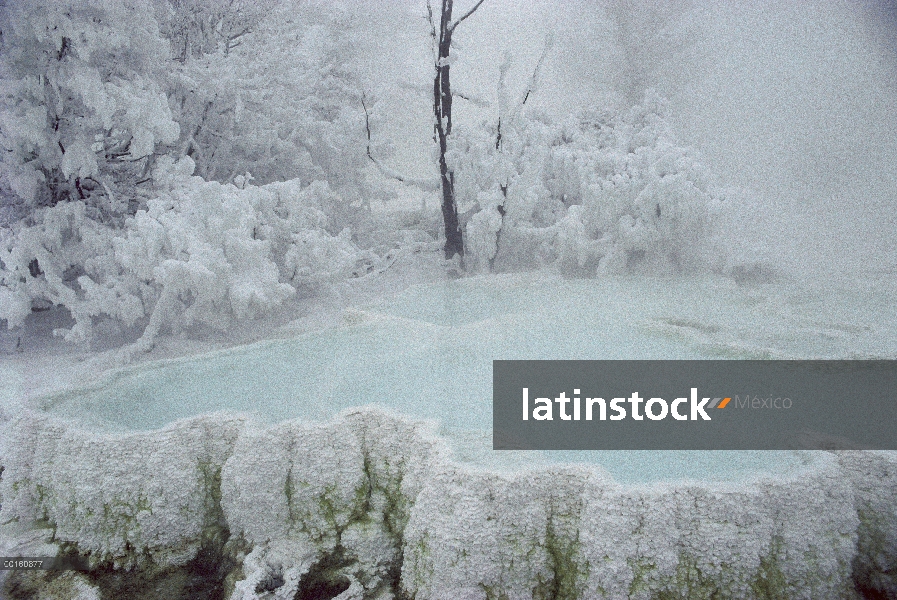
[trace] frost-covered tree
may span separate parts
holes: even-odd
[[[172,102],[182,129],[182,152],[195,160],[198,174],[208,180],[230,181],[249,172],[258,184],[299,178],[306,183],[321,179],[358,201],[364,194],[365,143],[360,83],[353,67],[352,31],[357,27],[350,12],[333,3],[284,1],[269,7],[265,14],[247,16],[242,30],[233,24],[217,27],[222,30],[240,30],[239,45],[228,45],[226,36],[214,43],[218,36],[192,49],[172,75]],[[233,19],[225,19],[210,9],[208,20],[229,23]]]
[[[209,40],[220,38],[214,52],[206,54],[206,41],[192,47],[183,62],[170,54],[171,23],[158,27],[159,5],[135,1],[29,0],[3,10],[1,63],[4,78],[0,101],[0,141],[3,145],[0,182],[5,218],[0,234],[0,317],[11,328],[20,327],[34,306],[61,305],[72,315],[74,326],[57,332],[72,341],[90,341],[100,323],[138,338],[137,348],[150,349],[157,334],[197,326],[223,328],[234,320],[250,318],[276,308],[297,292],[311,293],[322,284],[362,274],[379,259],[353,242],[353,207],[361,204],[359,165],[365,165],[361,110],[351,91],[351,77],[340,70],[348,54],[331,55],[335,17],[323,12],[323,5],[294,12],[286,2],[236,38],[227,17],[213,21]],[[198,120],[192,120],[188,94],[213,106]],[[250,168],[262,178],[279,183],[254,186]],[[198,178],[193,156],[206,161]],[[197,25],[188,31],[210,32]]]
[[[431,4],[428,0],[428,12],[435,52],[435,72],[433,95],[435,123],[434,128],[436,141],[438,145],[440,177],[442,193],[442,209],[446,240],[444,249],[446,258],[450,259],[457,255],[464,255],[463,237],[459,221],[454,189],[454,175],[446,159],[447,141],[452,132],[452,95],[450,79],[452,37],[458,25],[473,14],[482,5],[484,0],[479,0],[459,18],[453,20],[453,0],[441,0],[441,9],[438,16],[438,23]]]
[[[165,328],[177,332],[198,324],[222,330],[235,320],[250,318],[272,310],[299,291],[307,294],[320,284],[360,275],[359,264],[374,257],[359,250],[351,241],[348,228],[334,236],[327,231],[331,221],[324,210],[333,202],[332,193],[323,181],[305,187],[297,180],[263,186],[223,184],[192,176],[193,160],[186,156],[175,164],[167,157],[161,160],[155,177],[165,189],[129,222],[125,231],[114,239],[114,261],[105,274],[105,286],[96,285],[90,280],[78,280],[87,293],[88,307],[98,313],[112,314],[126,296],[133,305],[152,308],[137,315],[149,317],[137,346],[143,349],[150,348],[156,335]],[[94,289],[107,297],[91,297]]]
[[[8,217],[22,216],[34,208],[71,200],[82,200],[94,214],[104,219],[117,218],[137,210],[135,200],[141,196],[156,149],[175,142],[180,133],[157,77],[169,54],[149,5],[137,0],[110,0],[91,2],[80,0],[22,0],[4,5],[0,17],[3,35],[0,62],[3,83],[0,93],[0,187]]]
[[[118,229],[91,218],[83,201],[68,202],[36,210],[32,225],[16,224],[0,236],[0,316],[10,328],[21,326],[36,302],[64,306],[75,321],[73,328],[57,332],[73,343],[91,341],[97,324],[106,322],[106,328],[139,337],[136,348],[150,350],[158,333],[165,331],[176,333],[198,325],[222,330],[234,321],[254,317],[275,309],[297,292],[313,293],[320,285],[361,275],[379,259],[353,244],[348,228],[332,236],[332,222],[325,211],[335,200],[325,181],[302,187],[299,179],[265,186],[222,184],[191,175],[196,165],[188,156],[176,161],[166,155],[158,160],[152,175],[157,195]],[[42,265],[40,273],[29,268],[31,260]]]
[[[676,272],[703,267],[710,263],[709,235],[722,198],[695,150],[679,145],[664,116],[664,101],[650,92],[642,103],[623,113],[606,112],[586,114],[557,123],[543,115],[512,112],[502,120],[500,141],[496,140],[495,127],[460,128],[451,139],[447,159],[455,174],[455,189],[461,205],[469,208],[470,217],[466,224],[467,256],[471,268],[484,271],[525,269],[554,264],[565,273],[581,276],[631,271]]]
[[[207,54],[221,52],[227,55],[230,51],[243,43],[243,37],[255,31],[260,21],[279,4],[280,0],[153,0],[163,35],[170,41],[173,57],[180,62],[186,62],[189,57],[199,58]]]

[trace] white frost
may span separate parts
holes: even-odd
[[[600,470],[583,465],[542,467],[499,473],[457,463],[431,426],[370,409],[353,409],[326,423],[286,422],[267,427],[229,416],[197,417],[153,432],[118,434],[87,433],[41,414],[27,413],[4,425],[0,458],[5,469],[0,485],[2,522],[46,519],[56,527],[56,540],[72,542],[95,561],[110,560],[123,567],[149,556],[163,564],[182,564],[193,556],[219,504],[232,535],[241,535],[253,548],[243,563],[244,580],[237,583],[232,599],[259,598],[256,585],[274,573],[282,580],[274,597],[289,597],[311,566],[338,550],[346,561],[347,598],[381,593],[390,570],[401,560],[401,587],[417,599],[481,598],[485,588],[512,598],[528,598],[539,586],[556,587],[591,597],[601,589],[606,597],[648,598],[661,589],[687,596],[706,583],[730,598],[751,598],[758,577],[771,577],[770,585],[789,598],[838,597],[852,585],[851,565],[858,539],[865,549],[882,524],[894,512],[893,495],[876,495],[871,488],[894,487],[897,476],[894,457],[887,453],[808,453],[802,468],[780,477],[759,477],[738,483],[685,482],[637,486],[620,485]],[[865,555],[868,576],[893,589],[870,557]]]

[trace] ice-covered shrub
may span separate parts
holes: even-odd
[[[171,37],[174,52],[181,53],[169,78],[172,102],[181,129],[185,151],[196,161],[197,174],[208,180],[230,182],[235,176],[248,172],[261,184],[296,178],[306,181],[325,180],[342,193],[359,198],[365,197],[366,181],[365,128],[361,99],[362,81],[353,66],[357,51],[355,8],[328,1],[267,0],[263,3],[161,3],[171,10],[159,12],[164,29]],[[358,226],[346,220],[347,214],[332,214],[333,221],[343,226]],[[204,18],[216,26],[195,27]],[[227,32],[240,33],[240,37],[229,40]],[[258,10],[267,3],[268,10]]]
[[[158,82],[169,52],[148,2],[138,0],[85,2],[76,0],[24,0],[3,3],[0,15],[0,142],[5,151],[0,156],[0,195],[4,201],[24,204],[29,210],[68,201],[81,201],[108,221],[133,212],[131,202],[139,196],[155,152],[178,139],[181,130],[172,115],[164,89]]]
[[[63,305],[69,308],[78,325],[69,333],[73,338],[88,335],[91,314],[95,312],[87,304],[108,304],[101,299],[105,291],[113,295],[121,292],[121,286],[116,290],[94,286],[82,290],[78,280],[111,282],[110,273],[115,271],[114,258],[110,253],[114,232],[110,227],[88,216],[88,207],[81,201],[64,203],[34,211],[34,225],[25,226],[20,222],[10,229],[4,230],[0,239],[0,318],[6,319],[9,329],[21,326],[35,304],[46,303]],[[144,313],[142,307],[133,294],[119,299],[114,308],[110,306],[104,312],[130,325]]]
[[[250,318],[275,308],[296,292],[296,288],[351,276],[359,260],[372,259],[352,244],[349,230],[330,234],[328,217],[321,209],[322,203],[339,201],[321,181],[304,188],[297,181],[241,188],[192,176],[193,162],[188,156],[177,162],[161,158],[154,174],[158,195],[124,223],[122,231],[95,219],[83,202],[68,202],[34,212],[34,225],[17,224],[0,237],[0,316],[11,328],[21,325],[36,301],[67,307],[75,321],[73,329],[63,332],[70,341],[89,340],[96,320],[106,317],[129,327],[147,320],[139,345],[148,348],[161,329],[178,330],[198,323],[224,329],[232,320]]]
[[[500,128],[456,129],[448,158],[454,171],[459,212],[468,215],[465,231],[467,259],[478,270],[507,270],[554,264],[567,273],[586,276],[601,272],[647,271],[652,272],[676,272],[706,265],[708,240],[714,216],[722,203],[697,152],[679,145],[663,115],[663,100],[649,92],[644,103],[624,113],[587,114],[556,123],[547,118],[510,111],[501,117]]]

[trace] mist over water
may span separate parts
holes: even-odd
[[[543,47],[546,33],[553,32],[555,43],[545,66],[541,87],[531,105],[558,116],[586,109],[625,108],[642,98],[650,86],[669,99],[669,116],[682,140],[700,150],[722,186],[737,188],[723,232],[733,261],[762,261],[799,275],[828,278],[858,270],[891,271],[897,269],[894,241],[897,217],[897,3],[890,1],[842,1],[730,2],[611,0],[603,2],[540,0],[489,0],[456,31],[458,61],[451,74],[456,88],[495,100],[499,65],[506,52],[512,55],[511,87],[522,89]],[[425,88],[432,78],[424,3],[409,2],[401,8],[376,9],[373,21],[392,34],[376,43],[376,73]],[[383,133],[393,136],[396,164],[420,173],[428,172],[431,130],[429,97],[407,90],[382,96]],[[497,109],[457,102],[455,123],[494,119]],[[459,15],[471,3],[455,1]]]
[[[897,261],[893,248],[897,200],[897,68],[893,40],[894,27],[868,6],[836,2],[795,2],[766,7],[738,3],[707,11],[706,34],[682,61],[683,71],[670,70],[670,80],[660,82],[657,87],[669,97],[682,132],[704,152],[715,171],[729,183],[750,189],[745,205],[738,210],[732,233],[740,236],[739,249],[748,253],[759,250],[771,259],[805,272],[823,275],[853,270],[893,268]]]

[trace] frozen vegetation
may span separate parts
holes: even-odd
[[[597,3],[575,19],[592,20],[618,66],[606,80],[616,94],[551,111],[537,100],[565,92],[545,71],[570,46],[534,35],[489,68],[489,88],[470,93],[464,33],[501,1],[422,4],[414,22],[435,47],[424,77],[398,80],[374,65],[385,42],[371,33],[409,17],[374,4],[331,1],[0,0],[0,489],[0,556],[72,555],[89,564],[88,573],[0,573],[0,594],[16,598],[444,599],[677,598],[897,598],[897,458],[894,453],[836,450],[761,452],[551,452],[491,450],[491,366],[494,359],[894,359],[897,355],[895,256],[882,253],[810,275],[808,258],[755,233],[777,209],[758,192],[735,186],[683,136],[673,100],[652,88],[670,83],[663,56],[690,59],[702,49],[692,25],[707,9],[661,4],[637,11],[629,0]],[[426,137],[438,142],[412,175],[401,172],[401,139],[390,138],[390,102],[400,87],[423,95]],[[797,233],[823,201],[776,215],[777,231]],[[893,188],[876,203],[893,208]],[[410,102],[399,117],[418,119]]]

